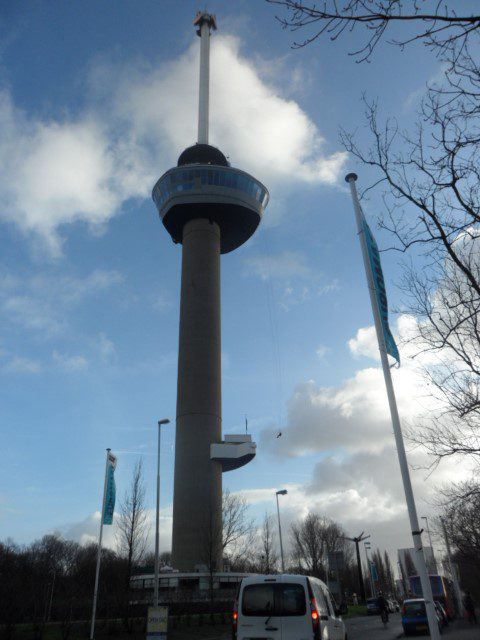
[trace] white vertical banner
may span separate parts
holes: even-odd
[[[367,279],[384,377],[401,473],[405,494],[414,546],[416,553],[416,562],[419,572],[423,595],[425,600],[428,623],[432,640],[440,640],[440,636],[436,611],[433,599],[431,584],[423,551],[423,546],[404,443],[388,358],[388,352],[393,354],[399,362],[398,354],[392,353],[392,347],[385,326],[385,310],[382,305],[387,303],[383,284],[383,291],[379,290],[379,282],[383,283],[379,254],[376,258],[371,255],[372,241],[373,236],[368,227],[359,202],[355,184],[357,177],[353,172],[344,177],[350,187],[357,227]],[[372,268],[373,262],[378,263],[376,275]],[[369,231],[370,238],[366,239]]]

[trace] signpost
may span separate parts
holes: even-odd
[[[168,620],[168,606],[159,606],[157,607],[148,607],[147,626],[147,640],[167,640]]]
[[[340,572],[344,570],[344,555],[343,551],[336,551],[327,553],[328,569],[327,577],[328,579],[328,588],[333,594],[339,597],[341,602],[343,599],[340,577]],[[334,579],[331,578],[333,574]]]

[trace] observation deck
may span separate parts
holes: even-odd
[[[205,218],[217,223],[221,232],[221,253],[227,253],[242,245],[255,232],[270,197],[265,186],[246,172],[229,166],[227,161],[220,151],[209,145],[195,145],[182,153],[179,160],[179,166],[169,170],[158,180],[153,189],[152,196],[163,223],[174,241],[178,243],[182,243],[183,226],[192,219]]]
[[[210,451],[210,455],[211,459],[221,463],[223,472],[237,469],[247,464],[256,456],[256,443],[253,442],[250,434],[232,435],[225,435],[224,442],[211,444]]]

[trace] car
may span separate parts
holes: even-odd
[[[441,620],[441,623],[442,627],[448,626],[449,622],[449,619],[446,611],[443,605],[440,601],[434,599],[434,603],[438,614]]]
[[[302,575],[281,574],[279,575],[253,575],[242,579],[232,615],[232,639],[237,640],[246,640],[252,638],[267,638],[271,640],[298,640],[298,638],[309,638],[316,640],[327,637],[331,640],[347,640],[346,628],[340,615],[346,612],[345,606],[338,608],[325,583],[316,578]]]
[[[386,598],[387,602],[388,610],[389,613],[395,613],[395,611],[396,611],[394,602],[392,598]]]
[[[375,597],[370,597],[372,598],[367,598],[366,603],[367,611],[367,615],[377,615],[380,613],[380,609],[378,603],[378,599]]]
[[[413,633],[421,632],[428,634],[429,629],[428,624],[425,602],[425,599],[421,598],[413,598],[404,600],[402,611],[402,624],[405,636],[411,635]],[[442,625],[440,617],[436,608],[437,623],[441,634],[442,629]]]
[[[400,605],[396,599],[392,599],[391,601],[393,605],[394,609],[394,612],[399,612],[400,610]]]

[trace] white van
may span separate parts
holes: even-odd
[[[233,640],[346,640],[347,636],[344,624],[340,616],[341,612],[337,607],[326,586],[321,580],[303,575],[281,574],[283,575],[254,575],[243,579],[240,586],[233,614]]]

